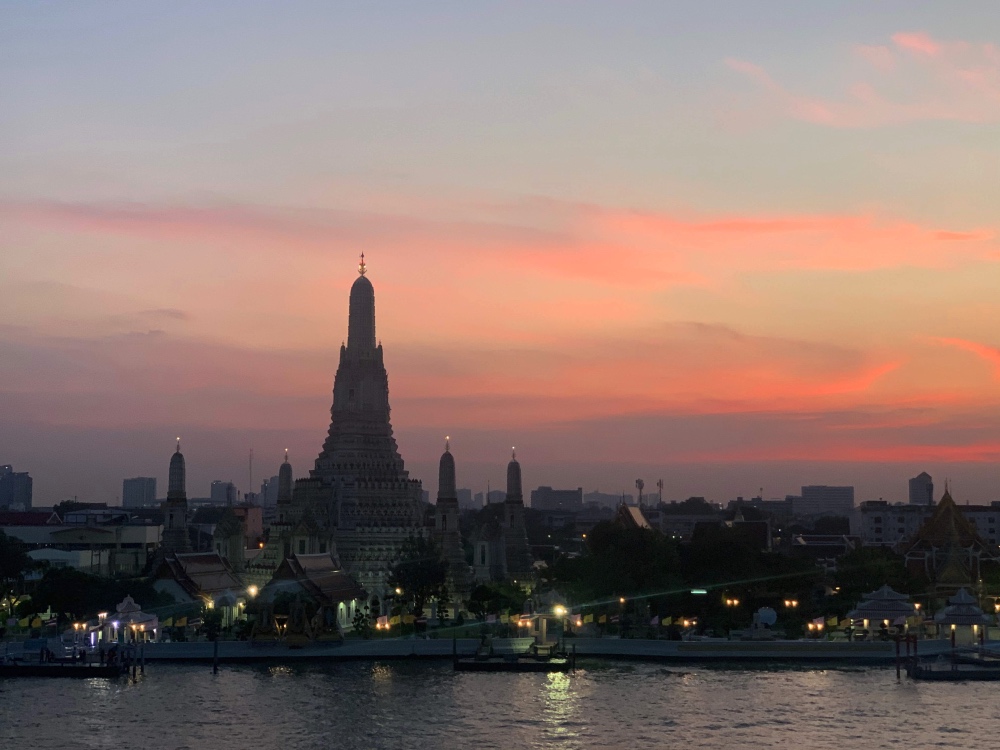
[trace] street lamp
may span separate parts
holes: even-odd
[[[255,598],[259,592],[258,586],[252,585],[247,588],[247,593],[251,598]]]

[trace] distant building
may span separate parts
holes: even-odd
[[[909,504],[916,505],[930,506],[934,505],[934,488],[932,477],[924,471],[920,475],[909,480]]]
[[[482,507],[481,503],[476,503],[473,498],[473,494],[471,489],[461,488],[457,490],[457,497],[460,509],[478,509]]]
[[[583,510],[583,491],[581,487],[574,490],[557,490],[547,486],[541,486],[531,492],[531,508],[538,510],[571,511]]]
[[[485,494],[481,492],[474,495],[474,500],[478,507],[484,507],[485,505],[503,502],[506,497],[506,492],[499,490],[492,490]]]
[[[30,510],[32,503],[32,477],[26,472],[14,472],[12,465],[1,465],[0,470],[0,508],[4,509],[25,511]]]
[[[798,517],[823,516],[838,516],[849,517],[854,509],[854,486],[836,486],[814,485],[816,486],[802,486],[801,497],[792,497],[793,514]]]
[[[156,505],[156,477],[136,477],[123,480],[122,506],[126,508],[137,508]]]
[[[231,482],[225,482],[221,480],[214,480],[211,484],[210,496],[212,504],[227,505],[232,505],[236,503],[238,499],[237,497],[238,493],[236,486]]]
[[[584,494],[583,498],[584,504],[595,504],[606,507],[615,508],[624,501],[628,506],[634,503],[634,497],[630,494],[616,494],[602,493],[598,491],[595,491]]]
[[[261,486],[260,495],[260,501],[262,506],[268,508],[276,506],[277,502],[279,482],[279,477],[275,475],[263,482]]]
[[[861,503],[851,517],[851,534],[860,538],[864,546],[900,547],[916,537],[921,528],[935,513],[937,505],[891,504],[885,501],[869,501]],[[975,529],[979,536],[994,547],[1000,545],[1000,501],[995,501],[989,505],[956,505],[958,511]]]

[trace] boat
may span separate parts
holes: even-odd
[[[573,669],[575,660],[570,656],[543,656],[521,655],[493,656],[477,656],[454,659],[454,671],[486,672],[550,673],[555,672],[567,672]]]
[[[906,670],[909,677],[913,679],[932,681],[1000,681],[1000,667],[985,667],[953,662],[941,665],[929,663],[920,663],[908,665]]]

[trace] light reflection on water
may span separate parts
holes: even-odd
[[[893,670],[732,670],[591,662],[574,675],[554,674],[501,675],[454,673],[448,663],[359,663],[314,666],[224,666],[216,676],[208,666],[151,665],[137,682],[22,679],[0,681],[0,748],[107,748],[124,744],[139,748],[280,748],[286,750],[329,748],[517,747],[528,748],[656,747],[681,743],[686,747],[844,748],[848,746],[981,747],[1000,719],[1000,704],[983,685],[897,682]]]

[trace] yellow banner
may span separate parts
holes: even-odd
[[[593,623],[594,621],[594,615],[592,614],[588,614],[584,616],[583,621],[585,623]]]
[[[31,627],[36,628],[40,627],[42,625],[42,621],[41,619],[36,617],[31,622]]]
[[[395,616],[390,617],[389,624],[392,625],[399,625],[400,623],[400,616],[397,615]]]
[[[412,614],[408,614],[403,616],[402,621],[405,624],[413,624],[417,618]]]
[[[165,620],[162,624],[162,626],[167,627],[172,627],[174,623],[173,617],[170,617]]]
[[[607,615],[601,615],[599,618],[598,622],[601,624],[605,624],[607,621]]]
[[[499,620],[502,624],[508,623],[510,617],[506,614],[501,614]]]
[[[18,621],[18,625],[21,627],[28,627],[31,619],[30,616],[22,619]]]
[[[672,625],[673,621],[672,617],[666,617],[661,620],[661,625],[664,626],[668,626]]]
[[[834,616],[827,618],[826,623],[826,627],[838,627],[838,617]]]
[[[839,622],[839,627],[844,628],[853,626],[852,625],[852,620],[850,619],[844,619]]]
[[[185,617],[178,618],[175,622],[175,627],[186,627],[188,623],[188,619],[185,615]]]

